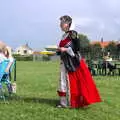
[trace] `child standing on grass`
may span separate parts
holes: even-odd
[[[72,18],[69,16],[65,15],[60,18],[60,25],[61,29],[64,33],[62,39],[59,44],[58,53],[59,54],[61,59],[60,68],[60,76],[59,85],[58,94],[60,98],[60,104],[56,107],[64,107],[77,108],[86,106],[92,104],[92,103],[101,102],[101,99],[98,91],[91,75],[86,64],[84,59],[80,56],[80,52],[78,39],[77,36],[77,32],[73,30],[70,30],[70,27],[72,23]]]

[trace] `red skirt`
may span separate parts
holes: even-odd
[[[92,104],[92,103],[101,102],[101,100],[100,96],[93,79],[89,70],[88,69],[88,68],[83,58],[80,62],[80,67],[74,72],[68,72],[68,76],[69,96],[70,107],[73,108],[84,107],[84,106]]]

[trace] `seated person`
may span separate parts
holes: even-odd
[[[111,57],[109,52],[102,58],[104,59],[103,64],[106,68],[109,68],[110,73],[114,68],[115,70],[115,66],[112,62],[112,57]]]
[[[104,61],[108,61],[108,62],[112,61],[112,57],[110,56],[110,52],[107,52],[109,53],[105,54],[104,58],[103,56]]]

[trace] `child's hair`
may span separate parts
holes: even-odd
[[[72,22],[72,18],[70,16],[66,15],[62,16],[61,15],[60,20],[61,22],[69,24],[69,28],[71,26]]]
[[[9,56],[9,52],[6,46],[3,50],[4,55],[8,58]]]

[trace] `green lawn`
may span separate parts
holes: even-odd
[[[120,120],[120,77],[118,76],[97,76],[95,77],[95,81],[100,92],[102,97],[103,102],[92,105],[85,109],[59,109],[55,107],[55,106],[58,101],[58,97],[56,92],[58,83],[59,75],[59,63],[57,62],[17,62],[17,92],[16,96],[13,96],[13,99],[8,100],[8,104],[1,102],[0,107],[0,120]]]

